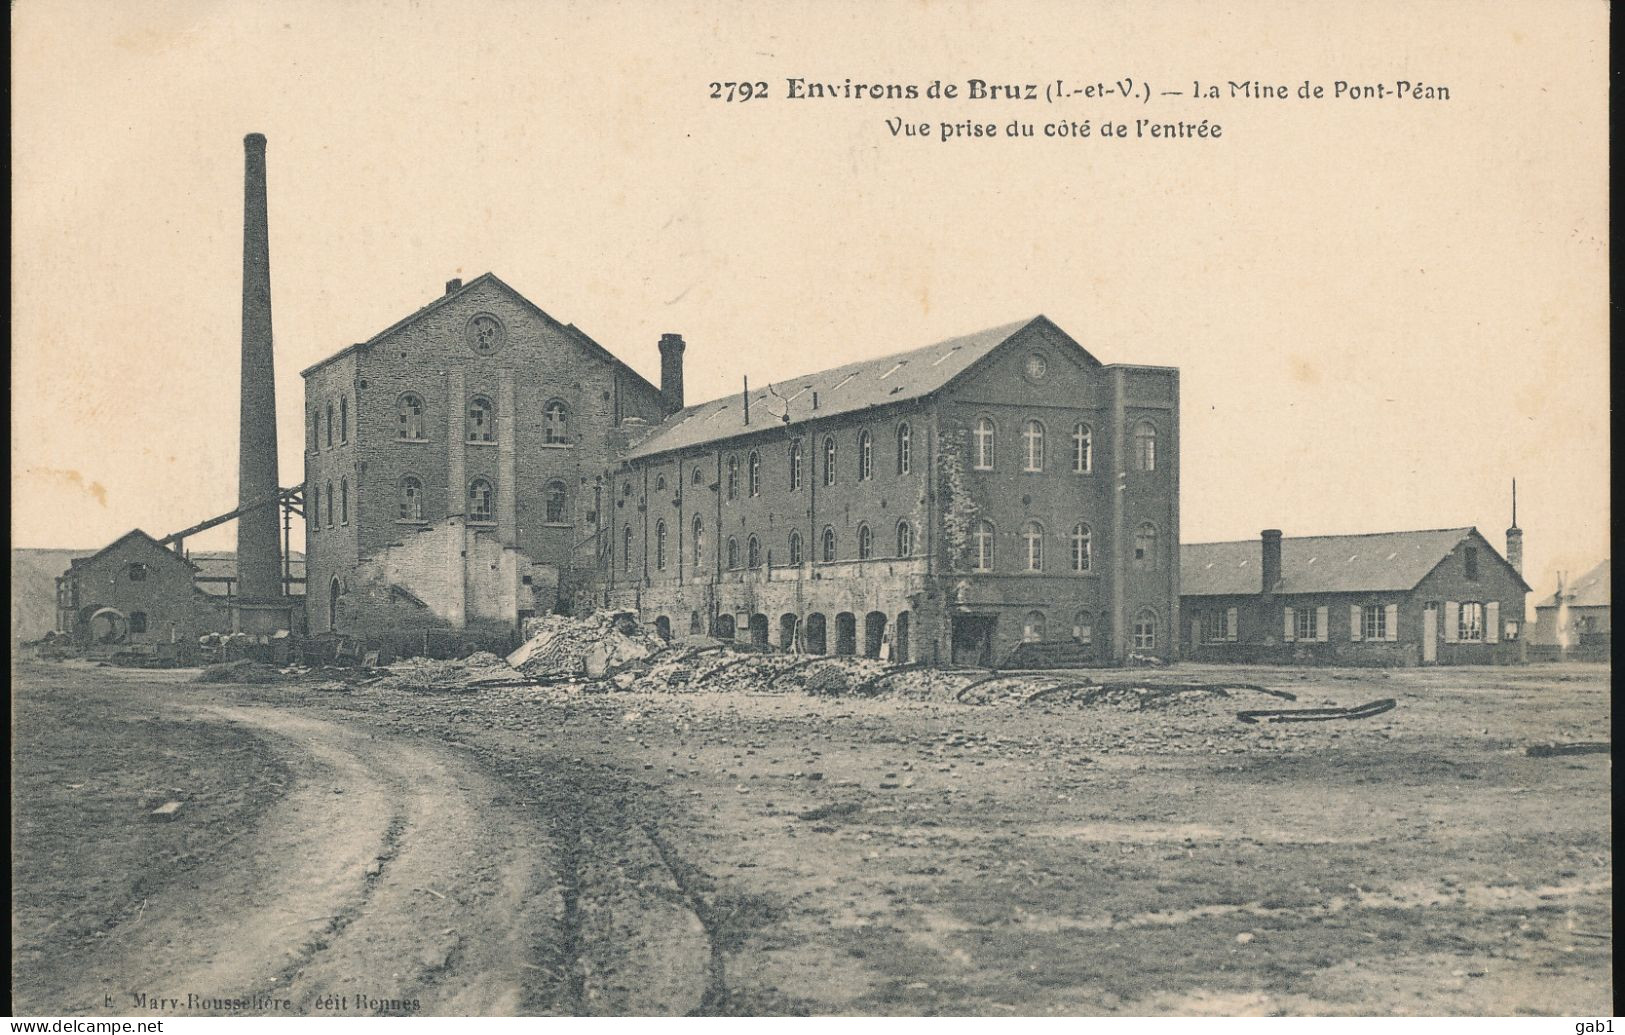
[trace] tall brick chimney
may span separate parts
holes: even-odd
[[[1274,594],[1280,583],[1282,575],[1282,531],[1275,529],[1266,529],[1261,532],[1261,594],[1267,597]]]
[[[667,333],[660,336],[659,349],[661,356],[661,393],[669,409],[674,412],[683,408],[684,401],[683,354],[686,347],[683,337],[675,333]]]
[[[239,506],[273,498],[279,489],[266,190],[265,136],[256,133],[245,136],[245,175],[239,453]],[[272,503],[238,517],[236,559],[238,596],[254,600],[281,597],[282,591],[278,507]]]
[[[1521,577],[1523,569],[1523,531],[1517,526],[1516,513],[1516,482],[1514,478],[1512,485],[1512,518],[1511,525],[1506,531],[1506,559]]]

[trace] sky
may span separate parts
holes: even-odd
[[[578,325],[657,384],[661,333],[684,334],[689,400],[919,345],[1043,312],[1104,361],[1178,366],[1182,381],[1181,538],[1206,540],[1476,525],[1499,546],[1517,477],[1528,581],[1541,593],[1608,554],[1607,7],[1599,3],[1276,5],[899,3],[85,2],[21,0],[13,6],[13,546],[96,548],[135,526],[161,536],[234,507],[244,133],[266,134],[282,483],[301,480],[302,369],[432,301],[448,279],[493,271],[555,317]],[[1152,87],[1149,101],[787,99],[789,78],[836,83],[1135,81]],[[1219,139],[935,139],[941,122],[1082,121],[1219,122]],[[1195,100],[1192,82],[1332,83],[1444,83],[1451,100]],[[769,97],[738,104],[710,98],[710,82],[766,81]],[[894,138],[885,119],[930,123],[933,138]],[[195,549],[231,547],[228,525],[192,541]]]

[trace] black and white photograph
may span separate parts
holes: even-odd
[[[449,1017],[1554,1018],[1580,1034],[1612,1030],[1609,4],[1588,0],[1311,3],[621,0],[18,0],[12,5],[11,1016],[235,1026],[237,1017],[337,1022]]]

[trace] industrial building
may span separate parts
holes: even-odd
[[[1384,665],[1509,663],[1524,660],[1524,608],[1529,588],[1521,576],[1522,533],[1514,523],[1507,533],[1508,554],[1505,558],[1474,528],[1287,538],[1278,530],[1265,530],[1257,540],[1184,545],[1181,555],[1185,655],[1196,660],[1248,662],[1307,662]]]
[[[1531,635],[1531,644],[1541,657],[1599,660],[1611,659],[1611,559],[1606,559],[1574,579],[1562,579],[1554,592],[1540,599],[1536,606],[1537,619]]]
[[[708,632],[789,650],[972,664],[1122,662],[1131,653],[1174,657],[1178,619],[1178,372],[1164,367],[1104,365],[1051,321],[1041,317],[796,378],[681,410],[636,440],[606,479],[611,509],[599,530],[603,604],[631,609],[665,633]]]
[[[57,579],[57,631],[80,645],[114,647],[164,660],[187,660],[201,635],[231,631],[231,612],[223,601],[198,587],[199,567],[137,528],[90,556],[72,559],[66,572]]]

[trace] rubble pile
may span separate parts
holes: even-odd
[[[195,681],[206,683],[238,683],[245,684],[278,682],[286,678],[284,670],[262,663],[246,659],[208,665],[195,677]]]
[[[379,688],[424,693],[464,692],[477,689],[482,685],[511,678],[513,674],[501,658],[485,652],[479,652],[466,659],[446,660],[415,658],[402,661],[388,667],[387,674],[371,684]]]
[[[630,612],[598,611],[584,616],[570,617],[553,615],[527,620],[523,630],[525,642],[507,658],[507,663],[533,681],[554,681],[582,678],[597,679],[614,674],[668,647],[657,634],[640,626]]]

